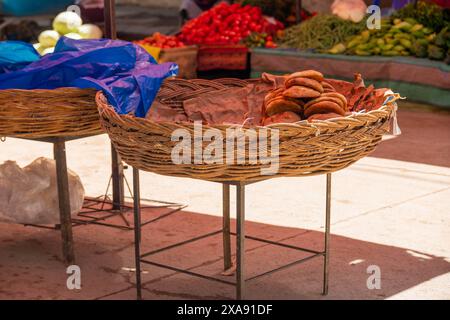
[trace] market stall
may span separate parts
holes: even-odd
[[[286,29],[278,40],[279,49],[256,48],[252,49],[252,76],[258,77],[263,71],[269,70],[274,73],[283,74],[294,68],[320,68],[329,77],[348,79],[353,77],[352,70],[360,70],[364,72],[365,80],[377,86],[388,87],[400,92],[411,100],[444,107],[450,107],[449,59],[450,55],[450,20],[448,12],[437,6],[420,1],[409,5],[395,12],[391,16],[382,18],[378,28],[369,29],[364,14],[356,19],[346,15],[358,15],[358,9],[344,7],[345,3],[338,7],[332,8],[334,14],[321,14],[309,20]]]
[[[450,66],[442,62],[423,59],[404,57],[384,57],[380,56],[368,57],[299,52],[294,50],[284,49],[266,49],[258,48],[252,50],[252,77],[257,77],[267,71],[278,74],[284,74],[295,68],[321,69],[328,77],[352,80],[354,70],[363,70],[368,84],[373,84],[377,87],[385,87],[392,88],[395,92],[400,92],[410,100],[450,108]]]

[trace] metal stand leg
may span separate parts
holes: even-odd
[[[228,270],[232,267],[231,254],[231,248],[230,225],[230,184],[223,184],[223,231],[222,229],[223,237],[223,248],[224,266],[224,270]]]
[[[237,231],[236,233],[237,237],[237,241],[236,245],[237,249],[237,254],[236,287],[236,299],[240,300],[244,299],[245,291],[245,270],[244,266],[245,246],[245,185],[241,183],[236,185],[237,191]]]
[[[328,295],[329,261],[329,253],[330,231],[330,220],[331,198],[331,173],[328,172],[326,182],[326,212],[325,235],[325,240],[324,259],[323,290],[322,295]]]
[[[68,178],[66,158],[65,147],[65,142],[62,138],[58,138],[54,143],[54,156],[56,163],[56,172],[58,195],[60,218],[60,226],[63,245],[63,253],[64,259],[67,264],[74,264],[75,258],[73,244],[72,225],[71,216],[70,199]]]
[[[140,212],[140,189],[139,174],[139,170],[133,167],[133,186],[134,218],[134,222],[135,244],[135,261],[136,281],[137,299],[140,300],[142,299],[141,288],[141,272],[140,263],[141,265],[140,256],[140,245],[141,235]]]
[[[111,147],[112,171],[112,184],[113,198],[112,202],[113,210],[121,210],[124,203],[124,179],[123,166],[120,157],[113,146],[112,144]]]

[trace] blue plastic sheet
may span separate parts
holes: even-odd
[[[51,89],[67,87],[92,88],[102,90],[106,95],[110,104],[114,107],[117,113],[122,114],[132,113],[138,117],[145,117],[164,79],[171,76],[175,76],[178,72],[178,65],[171,63],[157,64],[153,57],[139,46],[125,41],[103,39],[99,40],[75,40],[63,37],[57,43],[54,53],[46,55],[39,60],[18,71],[0,74],[0,89]]]
[[[31,44],[26,43],[18,41],[0,41],[0,73],[3,73],[20,69],[26,66],[31,63],[39,60],[41,55],[37,52]]]

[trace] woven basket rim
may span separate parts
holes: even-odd
[[[74,87],[63,87],[54,89],[10,89],[0,90],[0,120],[0,136],[9,137],[37,139],[52,137],[81,137],[95,135],[103,133],[99,120],[99,116],[95,101],[95,96],[98,90],[96,89],[85,89]]]
[[[277,123],[266,126],[258,125],[253,125],[251,126],[243,124],[203,124],[204,128],[225,128],[235,127],[249,129],[277,129],[285,127],[312,128],[320,132],[318,125],[323,129],[326,129],[326,126],[331,126],[335,129],[335,125],[343,121],[343,120],[348,121],[357,120],[361,117],[373,116],[374,118],[373,124],[379,120],[379,113],[387,113],[390,117],[396,107],[396,102],[389,102],[378,109],[367,112],[356,112],[350,115],[324,120],[314,120],[310,122],[306,120],[302,120],[294,123]],[[96,100],[100,113],[102,108],[106,107],[112,110],[117,116],[123,120],[128,120],[137,121],[150,124],[154,123],[160,125],[166,125],[193,126],[195,122],[184,122],[162,121],[154,121],[150,119],[137,117],[131,114],[118,114],[108,101],[106,104],[102,102],[107,100],[102,91],[98,91],[96,95]]]

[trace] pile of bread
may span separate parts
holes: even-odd
[[[303,120],[324,120],[337,117],[345,116],[349,111],[346,97],[336,91],[332,85],[325,81],[323,74],[313,69],[294,73],[285,77],[283,84],[270,92],[265,96],[264,103],[264,119],[263,124],[267,125],[275,123],[291,123]]]

